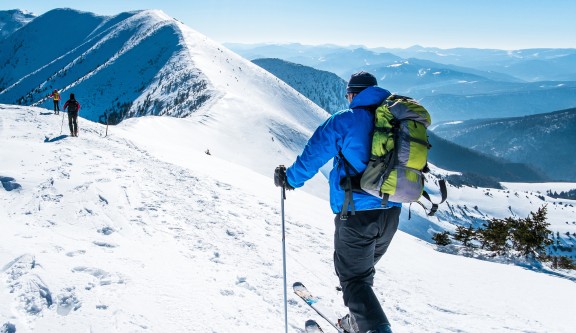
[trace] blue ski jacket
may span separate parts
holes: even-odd
[[[365,89],[355,96],[348,109],[335,113],[316,129],[303,151],[286,171],[287,182],[294,188],[302,187],[305,182],[314,176],[324,164],[334,157],[333,167],[329,175],[330,203],[332,211],[336,214],[341,213],[346,192],[340,187],[340,182],[346,175],[344,162],[340,156],[340,152],[354,169],[349,170],[351,175],[363,172],[368,164],[371,153],[372,134],[374,126],[374,109],[378,106],[390,95],[389,91],[379,87],[373,86]],[[401,203],[389,202],[386,207],[382,207],[382,199],[366,193],[359,193],[353,192],[354,207],[356,211],[386,208],[393,206],[401,207]]]

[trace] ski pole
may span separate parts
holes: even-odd
[[[62,112],[63,116],[62,114],[62,120],[61,125],[60,136],[62,133],[63,128],[64,116],[64,112]]]
[[[285,332],[288,333],[288,320],[287,299],[287,281],[286,266],[286,262],[285,227],[284,201],[286,199],[285,190],[285,183],[283,183],[281,189],[281,205],[282,227],[282,241],[283,263],[283,268],[284,298]]]
[[[104,137],[106,137],[108,132],[108,119],[107,112],[104,112],[104,116],[106,124],[105,134]]]
[[[107,136],[108,130],[108,124],[109,126],[108,122],[108,118],[106,114],[106,129],[105,138]]]

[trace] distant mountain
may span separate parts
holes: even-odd
[[[336,75],[332,73],[315,69],[311,67],[305,66],[274,58],[267,58],[265,59],[255,59],[252,62],[261,67],[280,79],[311,100],[326,111],[332,114],[348,107],[348,103],[344,96],[346,89],[347,82]]]
[[[525,80],[534,82],[535,81],[557,80],[561,81],[576,80],[576,50],[571,53],[548,59],[541,59],[527,60],[507,66],[503,68],[495,68],[495,69]]]
[[[576,106],[576,82],[557,83],[551,82],[542,82],[538,84],[534,83],[526,86],[524,90],[519,91],[515,88],[509,91],[502,90],[492,93],[485,92],[467,95],[441,93],[423,96],[419,94],[413,95],[432,112],[436,121],[465,120],[485,118],[514,117],[545,113],[555,110],[570,108]]]
[[[525,81],[576,81],[576,64],[574,58],[576,54],[576,49],[561,49],[549,48],[510,50],[463,48],[442,49],[433,47],[414,46],[407,48],[388,48],[384,47],[368,48],[361,46],[348,46],[320,45],[316,46],[297,44],[224,44],[231,49],[249,59],[269,57],[274,57],[326,70],[330,69],[317,67],[319,62],[331,56],[362,49],[375,55],[381,54],[392,55],[397,58],[426,60],[445,65],[453,65],[496,74],[512,76]],[[347,58],[350,67],[357,67],[358,63],[351,58]],[[333,72],[345,78],[349,73],[340,74],[341,70],[330,70]],[[369,59],[369,64],[375,64],[374,59]]]
[[[429,161],[433,164],[441,168],[460,172],[466,174],[472,174],[496,181],[513,182],[544,182],[550,179],[534,167],[524,163],[516,163],[510,162],[501,157],[496,157],[467,148],[444,139],[431,132],[429,134],[429,141],[432,146],[429,153]]]
[[[36,17],[34,14],[20,10],[16,9],[14,10],[0,11],[0,40],[4,39],[20,28],[25,25]]]
[[[222,44],[247,59],[252,60],[262,58],[278,58],[305,65],[323,58],[327,54],[340,51],[343,49],[353,49],[357,47],[345,47],[334,45],[304,45],[299,43],[277,44],[264,43],[256,44],[228,43]]]
[[[267,44],[263,45],[259,44],[253,45],[232,43],[223,44],[247,59],[266,58],[277,58],[291,62],[296,63],[331,72],[336,74],[346,80],[358,69],[367,65],[387,64],[402,60],[402,58],[389,53],[375,52],[362,46],[350,46],[346,47],[331,45],[322,45],[314,46],[298,44]]]
[[[434,94],[439,88],[442,92],[445,87],[451,87],[456,86],[460,89],[470,90],[478,83],[493,83],[488,78],[475,74],[454,68],[450,68],[444,65],[420,61],[416,59],[407,59],[391,63],[374,65],[368,65],[363,68],[377,77],[379,85],[397,93],[418,97]]]
[[[433,128],[434,133],[441,137],[466,147],[494,156],[507,159],[514,162],[532,165],[541,170],[549,179],[561,181],[576,181],[576,147],[574,143],[576,139],[576,108],[566,110],[529,116],[503,119],[472,120],[461,122],[454,122],[438,125]]]
[[[462,120],[483,118],[510,117],[544,113],[576,106],[576,75],[570,74],[576,72],[576,66],[573,62],[576,53],[576,49],[540,49],[509,51],[460,48],[445,50],[434,48],[413,47],[406,49],[391,49],[383,48],[369,49],[362,47],[337,47],[333,45],[310,46],[297,44],[277,45],[245,45],[233,44],[232,49],[245,56],[270,52],[273,57],[323,70],[333,72],[346,81],[354,71],[365,70],[375,73],[380,85],[394,92],[411,96],[421,101],[433,113],[435,121]]]
[[[312,67],[328,71],[335,73],[347,81],[351,74],[367,67],[380,66],[397,63],[403,60],[402,58],[390,53],[379,53],[363,48],[357,48],[347,49],[343,48],[343,49],[333,51],[325,54],[321,57],[310,59],[305,64]]]
[[[437,63],[457,65],[485,71],[493,71],[511,75],[526,81],[551,81],[555,80],[566,81],[576,81],[576,49],[553,49],[549,48],[514,50],[481,49],[465,48],[442,49],[431,47],[414,46],[406,49],[390,48],[375,48],[374,51],[392,53],[405,58],[415,58],[433,61]]]

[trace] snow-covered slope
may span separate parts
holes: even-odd
[[[54,88],[60,87],[65,100],[70,92],[74,92],[82,107],[80,114],[83,118],[102,121],[104,112],[115,121],[129,117],[147,115],[167,115],[187,118],[181,122],[173,119],[161,124],[152,118],[141,120],[144,135],[155,138],[166,150],[184,143],[201,142],[217,155],[226,155],[229,160],[268,175],[278,163],[291,159],[297,154],[315,128],[328,116],[326,112],[266,71],[159,11],[153,10],[125,13],[112,17],[103,17],[68,9],[57,9],[40,16],[8,39],[6,45],[21,45],[13,52],[0,53],[0,63],[4,64],[0,82],[8,86],[0,94],[0,100],[38,104],[51,108],[51,100],[44,96]],[[54,49],[49,34],[44,29],[54,21],[59,24],[52,28],[66,31],[76,24],[83,28],[67,37],[68,41]],[[246,146],[260,148],[258,155],[250,156],[243,153]],[[160,126],[171,126],[167,131],[180,136],[166,136]]]
[[[349,104],[345,96],[347,82],[339,77],[335,74],[330,72],[318,70],[311,67],[301,65],[275,58],[262,58],[260,59],[254,59],[252,62],[265,69],[301,93],[331,114],[347,108]]]
[[[0,105],[0,175],[3,186],[0,193],[0,327],[8,332],[281,332],[284,324],[280,193],[269,176],[233,162],[232,156],[219,154],[219,140],[214,134],[196,133],[198,141],[185,136],[192,120],[152,116],[131,120],[107,130],[104,126],[80,118],[80,138],[60,135],[61,119],[46,109]],[[560,276],[566,272],[535,271],[513,265],[498,264],[434,251],[435,246],[400,231],[378,267],[375,287],[396,332],[500,332],[504,331],[573,332],[572,315],[576,289],[574,282]],[[300,190],[288,192],[285,204],[288,284],[301,280],[338,314],[344,313],[340,295],[333,289],[338,283],[332,269],[332,216],[327,202]],[[521,196],[533,197],[520,189],[516,197],[499,191],[490,196],[481,189],[451,189],[451,207],[471,207],[474,201],[485,214],[506,215],[508,203],[518,203],[515,213],[524,216],[532,207]],[[317,318],[309,308],[289,292],[288,297],[289,332],[302,332],[305,319]],[[402,215],[403,228],[423,234],[439,225],[425,219],[417,208],[412,208],[412,220],[407,221],[407,209]],[[550,214],[553,220],[575,215],[573,211],[553,208]],[[261,145],[243,147],[246,158],[259,156]],[[238,140],[257,134],[245,132]],[[206,128],[218,119],[209,119]],[[470,210],[460,209],[462,217]],[[237,123],[244,114],[236,114]],[[212,155],[203,153],[209,147]]]
[[[213,110],[222,113],[231,112],[244,114],[247,121],[255,114],[270,110],[280,112],[285,117],[299,120],[299,124],[317,123],[318,119],[326,116],[322,110],[264,70],[158,10],[137,11],[109,17],[68,9],[55,9],[37,18],[1,42],[3,51],[0,55],[0,102],[51,107],[51,101],[47,96],[54,89],[59,89],[65,100],[73,92],[82,105],[83,116],[94,121],[105,121],[106,115],[112,124],[128,117],[147,115],[165,115],[184,117],[199,113],[208,119],[220,118]]]

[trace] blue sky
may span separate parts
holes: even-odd
[[[287,0],[283,1],[265,0],[60,0],[1,0],[0,10],[13,9],[25,9],[39,15],[51,9],[65,7],[88,11],[103,15],[113,15],[123,11],[142,9],[160,9],[194,29],[219,42],[239,42],[248,43],[269,42],[313,44],[364,45],[371,47],[408,47],[413,45],[432,46],[443,48],[458,47],[513,49],[545,47],[563,47],[576,48],[576,0],[405,0],[401,1],[379,0]]]

